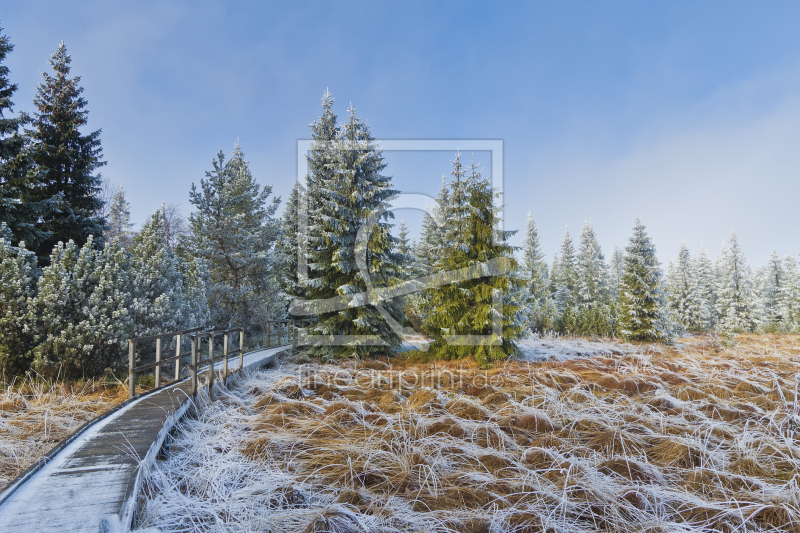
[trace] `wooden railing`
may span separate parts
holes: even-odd
[[[202,361],[198,360],[198,356],[203,339],[207,337],[209,346],[208,359],[207,380],[209,391],[213,389],[215,374],[214,365],[215,367],[214,341],[215,337],[223,336],[223,366],[222,375],[223,383],[226,383],[228,374],[228,361],[231,355],[239,354],[239,370],[243,369],[243,358],[244,330],[240,328],[236,329],[221,330],[194,334],[191,336],[192,342],[191,388],[192,395],[196,393],[198,380],[197,380],[199,365]],[[239,348],[229,352],[229,335],[235,332],[239,332]]]
[[[175,367],[174,381],[181,380],[181,359],[191,356],[191,362],[188,366],[191,374],[191,394],[196,394],[198,382],[197,378],[201,363],[208,363],[207,378],[209,389],[213,386],[215,375],[214,369],[215,361],[215,338],[223,337],[223,357],[222,380],[226,382],[228,374],[228,361],[231,356],[239,354],[239,370],[243,369],[244,332],[242,328],[202,332],[202,328],[195,328],[156,335],[129,339],[129,398],[135,397],[135,386],[137,374],[154,368],[154,388],[161,387],[161,367],[174,361]],[[271,348],[273,338],[277,338],[278,347],[284,338],[287,344],[293,344],[297,337],[296,329],[301,325],[306,327],[312,322],[308,319],[298,320],[285,319],[267,321],[267,348]],[[155,341],[155,362],[134,366],[136,362],[136,346]],[[162,358],[162,345],[164,340],[169,341],[172,337],[176,338],[176,355],[168,358]],[[229,350],[231,337],[239,332],[239,348],[234,350]],[[201,345],[204,339],[208,339],[208,359],[202,359]],[[182,340],[187,336],[190,340],[191,347],[189,352],[181,352]]]
[[[201,333],[203,328],[195,328],[156,335],[129,339],[129,374],[128,378],[129,398],[136,396],[135,387],[137,374],[147,370],[154,369],[154,388],[161,387],[161,367],[174,361],[175,365],[174,381],[180,380],[181,367],[180,362],[185,357],[191,357],[190,369],[192,378],[191,391],[193,395],[197,389],[197,373],[200,365],[203,361],[197,358],[199,345],[203,338],[209,337],[209,364],[210,386],[213,385],[214,345],[214,337],[224,336],[223,354],[225,358],[224,365],[224,375],[227,379],[228,359],[231,355],[238,354],[240,359],[240,370],[243,365],[244,330],[240,328]],[[136,346],[155,341],[155,362],[134,366],[136,362]],[[170,339],[176,337],[176,355],[168,358],[162,358],[162,344],[164,339]],[[239,348],[229,352],[229,334],[239,332]],[[185,336],[189,336],[191,347],[189,352],[181,352],[182,341]]]
[[[270,320],[266,322],[267,340],[267,346],[272,348],[272,338],[276,336],[278,341],[277,345],[281,345],[281,339],[286,337],[286,344],[292,344],[297,338],[296,329],[299,327],[306,327],[311,324],[311,319],[305,319],[297,320],[291,319],[285,319],[281,320]]]

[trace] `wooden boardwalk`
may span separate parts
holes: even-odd
[[[126,531],[130,525],[142,476],[142,467],[151,465],[163,445],[167,434],[190,406],[188,381],[183,381],[135,400],[84,430],[36,472],[22,482],[12,482],[0,496],[6,496],[0,505],[0,532],[16,532],[117,531],[121,525]],[[244,355],[245,369],[269,365],[277,353],[290,347],[283,346]],[[219,362],[214,368],[222,368]]]

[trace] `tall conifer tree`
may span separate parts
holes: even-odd
[[[622,337],[633,340],[664,342],[672,340],[672,332],[669,327],[666,305],[666,299],[662,289],[662,272],[656,256],[656,250],[641,221],[637,218],[633,233],[626,248],[622,278],[620,286],[620,311],[618,328]]]
[[[44,81],[38,86],[34,103],[37,109],[29,134],[33,139],[32,157],[40,171],[44,172],[44,179],[35,188],[25,190],[22,203],[33,203],[46,201],[60,194],[64,202],[60,211],[38,221],[37,228],[48,233],[49,237],[37,245],[36,252],[41,264],[47,264],[54,243],[72,240],[81,247],[87,240],[89,235],[93,235],[95,245],[101,245],[105,221],[96,215],[102,205],[98,196],[101,186],[101,176],[94,172],[106,163],[101,161],[102,153],[99,130],[83,135],[79,129],[88,123],[87,101],[81,96],[83,88],[79,86],[80,77],[69,78],[71,58],[62,42],[49,60],[54,75],[43,73]]]
[[[719,261],[718,283],[716,307],[719,318],[718,328],[724,333],[728,334],[754,331],[757,325],[757,318],[754,313],[755,297],[753,286],[752,274],[738,241],[736,234],[732,233],[729,246],[724,246]]]
[[[435,339],[431,347],[431,354],[436,357],[451,359],[472,355],[482,364],[517,353],[518,349],[514,341],[521,335],[523,319],[520,307],[512,295],[520,285],[520,280],[512,275],[487,277],[449,284],[430,290],[431,296],[427,303],[431,308],[425,322],[425,329]],[[445,272],[497,258],[505,258],[512,272],[517,266],[512,247],[506,241],[513,232],[503,231],[498,244],[494,238],[496,230],[494,224],[498,214],[493,204],[494,192],[488,179],[483,177],[475,165],[471,165],[468,172],[462,167],[459,153],[454,163],[450,202],[446,220],[446,236],[450,244],[437,268],[438,272]],[[447,342],[448,335],[474,335],[491,336],[499,344],[453,345]],[[493,299],[496,295],[503,299],[502,316],[495,315]],[[499,339],[492,332],[494,320],[500,320],[502,332]]]
[[[280,289],[275,278],[275,261],[271,250],[279,232],[278,222],[273,218],[281,199],[276,197],[268,201],[273,189],[268,185],[262,188],[251,174],[241,146],[237,143],[229,161],[221,151],[213,162],[213,170],[206,173],[207,179],[201,180],[200,190],[193,184],[189,199],[196,209],[189,217],[191,234],[181,239],[181,245],[189,255],[201,261],[208,269],[212,283],[207,292],[213,326],[243,327],[256,334],[264,329],[264,321],[274,317],[279,312],[277,298]]]
[[[586,222],[582,230],[579,251],[576,261],[576,276],[577,280],[576,287],[578,305],[585,307],[596,307],[608,303],[608,273],[603,254],[591,222]]]
[[[707,322],[707,310],[703,302],[697,280],[697,274],[695,268],[695,264],[686,245],[682,242],[678,255],[677,262],[670,265],[667,283],[668,298],[670,307],[683,327],[690,331],[703,331]]]
[[[307,293],[314,300],[360,293],[366,290],[368,281],[375,287],[383,286],[399,278],[402,257],[395,252],[396,240],[390,233],[390,212],[385,212],[371,229],[365,251],[369,280],[362,275],[356,261],[358,231],[373,212],[388,209],[387,200],[398,193],[391,186],[391,178],[382,174],[386,164],[367,124],[355,114],[352,105],[348,111],[348,120],[338,128],[332,123],[326,133],[336,133],[335,142],[326,141],[323,136],[312,145],[312,154],[309,158],[309,198],[315,197],[311,223],[313,227],[308,266],[314,271]],[[311,335],[350,335],[364,337],[370,340],[354,340],[343,345],[314,345],[311,351],[326,356],[362,356],[399,346],[400,339],[374,306],[361,306],[338,311],[321,313],[311,331]],[[332,97],[322,101],[325,113],[312,127],[325,125],[332,117]],[[401,313],[391,301],[381,305],[388,312],[400,319]],[[320,168],[312,169],[312,163],[325,162]]]
[[[715,309],[716,293],[716,276],[713,264],[703,244],[701,242],[701,249],[694,262],[698,298],[703,309],[705,320],[703,329],[707,330],[713,328],[716,323],[716,313]]]
[[[298,254],[302,253],[301,244],[301,229],[299,225],[300,212],[305,201],[305,190],[301,182],[296,182],[286,202],[284,213],[280,222],[280,235],[276,242],[275,247],[278,262],[281,266],[279,278],[282,290],[289,299],[306,298],[305,286],[300,281],[298,266]]]
[[[30,122],[30,117],[23,113],[11,117],[13,106],[12,98],[18,86],[9,82],[9,68],[4,65],[7,55],[14,49],[7,35],[0,35],[0,224],[5,224],[12,233],[5,244],[10,245],[24,241],[28,249],[34,249],[51,234],[37,227],[38,220],[49,216],[58,210],[62,196],[58,195],[36,201],[31,198],[31,190],[39,186],[42,174],[32,162],[30,137],[19,129]]]

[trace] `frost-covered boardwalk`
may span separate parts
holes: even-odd
[[[130,524],[141,475],[140,463],[150,464],[159,451],[168,432],[189,407],[189,382],[183,381],[135,400],[86,429],[25,481],[12,483],[6,490],[7,497],[0,503],[0,528],[3,532],[90,531],[115,531],[120,521],[124,527]],[[277,353],[288,348],[284,346],[250,353],[244,356],[244,368],[263,367],[271,362]],[[214,367],[222,369],[222,361]]]

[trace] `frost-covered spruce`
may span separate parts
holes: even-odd
[[[577,294],[578,284],[575,252],[571,237],[568,228],[566,228],[559,251],[558,261],[553,263],[553,274],[551,277],[551,282],[556,292],[562,287],[565,287],[569,295],[568,304],[573,306],[577,301]]]
[[[788,332],[795,333],[800,332],[800,269],[795,258],[792,254],[788,254],[783,260],[783,269],[786,281],[784,285],[784,294],[783,299],[784,308],[782,313],[783,317],[783,322],[781,329]]]
[[[701,242],[701,248],[699,253],[694,260],[694,269],[697,288],[697,295],[704,312],[705,321],[703,329],[708,330],[714,328],[717,322],[715,305],[716,301],[716,275],[714,266],[703,244]]]
[[[404,220],[401,220],[398,226],[397,245],[397,253],[403,256],[401,267],[401,277],[404,279],[411,279],[425,274],[420,270],[415,253],[415,246],[408,237],[409,231]]]
[[[527,287],[530,299],[533,301],[537,301],[549,295],[548,286],[548,267],[539,241],[538,230],[532,217],[531,213],[528,213],[526,224],[526,230],[522,247],[522,262],[521,267],[523,272],[523,276],[527,281]]]
[[[103,166],[100,130],[83,135],[79,129],[88,123],[87,101],[82,96],[83,88],[79,86],[80,77],[69,78],[71,58],[62,42],[48,61],[54,74],[43,72],[43,80],[37,88],[34,103],[36,110],[31,126],[26,132],[32,139],[31,155],[38,169],[44,172],[43,181],[27,191],[25,202],[46,202],[60,194],[63,202],[59,210],[42,213],[36,223],[37,229],[49,233],[48,237],[37,244],[36,251],[40,264],[46,264],[50,253],[56,243],[71,240],[82,246],[91,234],[96,245],[101,245],[105,222],[98,214],[102,204],[98,196],[101,184],[101,175],[95,172]]]
[[[152,215],[136,237],[130,250],[131,254],[130,262],[133,298],[131,308],[132,317],[135,323],[135,335],[140,336],[148,336],[163,332],[181,329],[184,323],[184,302],[182,288],[182,278],[178,260],[168,243],[162,211],[158,209]]]
[[[591,222],[585,222],[582,230],[576,263],[577,285],[576,289],[578,306],[595,307],[608,303],[608,274],[603,254]]]
[[[795,259],[790,255],[783,259],[778,256],[777,252],[773,251],[765,268],[760,271],[758,288],[759,300],[760,329],[767,332],[792,332],[795,328],[795,300],[797,269]]]
[[[517,298],[520,293],[521,281],[512,274],[474,279],[445,285],[429,290],[430,296],[426,302],[429,308],[424,324],[426,331],[435,339],[430,348],[431,355],[447,359],[474,356],[478,362],[485,363],[519,353],[515,341],[521,334],[525,319]],[[473,163],[468,171],[464,169],[458,153],[453,163],[450,203],[445,222],[445,234],[450,246],[446,248],[443,258],[436,266],[437,272],[445,272],[498,258],[505,258],[511,272],[518,268],[511,246],[506,241],[515,232],[503,231],[496,243],[494,222],[499,214],[493,203],[495,193],[488,178],[484,178],[478,168]],[[479,346],[452,344],[446,341],[448,335],[476,335],[487,336],[500,343],[483,343]],[[498,316],[493,304],[495,296],[503,299],[502,315]],[[493,331],[494,320],[500,320],[502,333],[498,339]]]
[[[417,250],[417,262],[421,271],[427,273],[432,272],[436,264],[441,258],[445,247],[444,226],[445,214],[450,204],[450,191],[445,176],[442,176],[442,184],[437,195],[436,205],[430,207],[430,213],[426,212],[423,216],[420,241]]]
[[[704,330],[707,323],[707,309],[704,304],[699,290],[695,268],[695,264],[686,245],[682,242],[676,263],[670,263],[666,285],[669,304],[677,319],[686,330],[698,332]]]
[[[272,186],[261,187],[251,174],[241,146],[237,143],[229,161],[221,151],[213,162],[213,170],[206,173],[207,179],[201,180],[200,190],[193,184],[189,199],[196,210],[188,217],[191,233],[180,241],[187,254],[203,263],[207,267],[212,284],[207,293],[211,316],[211,325],[218,327],[244,327],[251,333],[258,333],[264,328],[263,321],[274,317],[282,311],[283,304],[278,297],[280,288],[275,276],[276,262],[271,250],[279,232],[278,222],[273,218],[281,198],[268,199],[272,192]]]
[[[119,186],[110,203],[106,220],[107,226],[105,235],[108,240],[118,239],[123,246],[128,246],[131,242],[130,231],[133,225],[130,221],[130,206],[128,202],[123,188]]]
[[[287,305],[292,299],[306,298],[305,286],[301,283],[299,269],[299,254],[305,254],[304,243],[301,238],[301,229],[299,225],[303,216],[305,197],[305,190],[301,182],[297,182],[290,193],[285,206],[284,212],[280,221],[280,234],[275,244],[276,261],[280,266],[279,281],[283,292],[287,299]]]
[[[123,342],[133,334],[132,324],[128,311],[131,302],[129,277],[123,249],[116,240],[97,253],[94,249],[91,236],[80,249],[73,241],[56,245],[38,283],[38,294],[33,300],[29,310],[28,321],[36,339],[34,366],[40,373],[50,376],[58,374],[67,378],[88,377],[110,370],[121,370],[125,363],[121,355]]]
[[[35,297],[36,269],[36,258],[34,253],[27,250],[24,241],[17,247],[11,245],[11,233],[4,223],[0,223],[0,367],[8,369],[12,375],[26,371],[30,363],[27,353],[31,348],[31,334],[26,329],[29,299]]]
[[[554,312],[549,284],[548,266],[544,257],[538,235],[538,230],[530,212],[528,213],[525,236],[523,240],[522,253],[521,276],[525,282],[527,315],[530,326],[536,331],[542,331],[552,328],[554,317]]]
[[[355,112],[355,108],[351,106],[348,111],[348,119],[341,126],[333,145],[326,143],[331,153],[321,154],[330,163],[309,181],[309,196],[317,196],[318,207],[313,211],[314,240],[309,247],[309,264],[315,276],[309,282],[308,294],[311,299],[324,299],[339,295],[355,295],[366,290],[368,281],[375,287],[385,286],[386,282],[399,279],[404,257],[395,252],[396,238],[391,235],[388,220],[393,214],[385,212],[372,227],[366,244],[357,242],[357,236],[360,228],[374,212],[386,210],[388,199],[398,193],[392,189],[390,178],[381,173],[386,167],[381,150],[375,143],[369,127]],[[363,337],[338,346],[313,345],[312,351],[324,356],[362,356],[399,346],[400,337],[392,330],[376,308],[368,305],[319,314],[317,323],[311,329],[312,335],[342,335]],[[365,246],[366,264],[369,280],[360,271],[356,261],[356,248]],[[402,315],[393,302],[386,301],[381,304],[386,311],[398,318]],[[318,143],[311,148],[323,148],[324,144]]]
[[[662,287],[662,272],[656,256],[656,250],[641,221],[637,218],[633,233],[625,250],[623,273],[620,285],[618,329],[621,336],[630,340],[665,342],[671,341],[673,334],[670,327],[665,296]]]
[[[31,156],[31,145],[29,136],[20,130],[30,119],[24,114],[13,115],[13,104],[12,99],[18,87],[8,79],[9,69],[4,63],[8,54],[15,48],[6,35],[0,35],[0,224],[7,224],[10,234],[5,236],[7,246],[24,240],[27,247],[35,250],[38,243],[48,237],[49,233],[37,227],[38,222],[56,210],[61,197],[47,198],[37,202],[31,196],[31,192],[41,188],[43,173],[36,169]]]
[[[718,262],[718,279],[716,309],[719,320],[717,327],[721,332],[728,334],[754,331],[758,324],[758,318],[755,313],[756,297],[753,288],[752,274],[734,232],[731,237],[729,246],[724,245]]]
[[[619,295],[619,288],[622,277],[624,262],[624,254],[622,249],[615,245],[609,267],[609,290],[613,301],[618,301]]]

